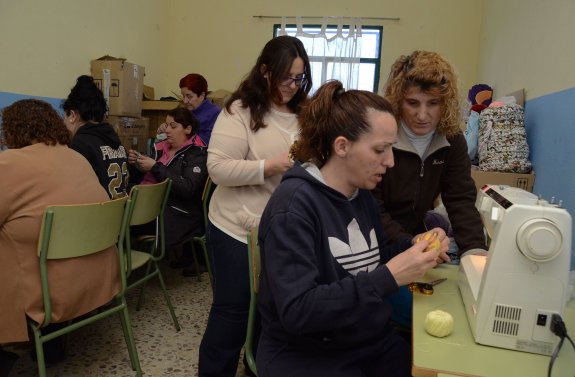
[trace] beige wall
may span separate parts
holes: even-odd
[[[435,50],[445,55],[456,67],[462,79],[462,88],[475,82],[479,46],[469,43],[469,35],[479,35],[482,2],[453,0],[405,0],[355,1],[352,8],[347,0],[332,0],[326,12],[326,1],[308,0],[295,0],[284,2],[250,0],[239,2],[228,1],[226,6],[211,6],[204,1],[201,11],[187,0],[172,0],[171,18],[178,21],[171,24],[169,49],[172,64],[168,73],[169,84],[176,90],[178,79],[187,73],[194,71],[203,73],[209,81],[211,89],[233,89],[252,66],[263,45],[271,38],[274,23],[280,23],[281,19],[255,19],[254,15],[316,16],[321,15],[345,16],[399,17],[401,21],[385,21],[365,20],[363,24],[384,25],[381,82],[385,79],[394,60],[401,54],[408,53],[415,49]],[[320,19],[306,21],[318,23]]]
[[[55,97],[65,97],[76,76],[89,72],[89,60],[106,54],[125,58],[146,67],[145,84],[156,87],[156,96],[165,96],[178,89],[178,80],[187,73],[198,72],[206,76],[211,90],[222,89],[233,90],[251,67],[265,42],[272,37],[273,24],[281,20],[255,19],[253,15],[312,15],[391,17],[400,17],[401,21],[379,21],[365,20],[365,24],[384,26],[381,82],[385,80],[391,65],[397,56],[419,48],[438,51],[453,63],[460,75],[461,87],[465,89],[476,83],[479,49],[474,37],[480,34],[482,2],[469,0],[398,0],[358,1],[332,0],[326,11],[326,1],[312,0],[296,0],[281,2],[265,0],[223,1],[159,0],[61,0],[48,2],[35,0],[0,0],[0,91]]]
[[[126,57],[131,61],[146,66],[146,81],[154,85],[163,85],[165,73],[168,69],[167,54],[167,14],[164,9],[164,0],[59,0],[53,1],[31,0],[0,0],[0,91],[60,98],[66,97],[76,78],[82,74],[89,74],[89,61],[107,54],[118,57]]]
[[[493,87],[497,97],[524,87],[527,100],[547,94],[570,88],[575,86],[575,75],[573,71],[575,64],[575,23],[572,19],[575,15],[575,1],[571,0],[485,0],[484,5],[484,13],[481,31],[481,54],[478,77]]]

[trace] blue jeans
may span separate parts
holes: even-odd
[[[207,326],[200,345],[198,370],[200,377],[209,377],[213,376],[224,377],[234,377],[237,370],[240,352],[245,342],[247,329],[247,324],[250,296],[248,261],[248,247],[246,243],[240,242],[226,234],[209,222],[206,231],[207,245],[215,278],[214,297],[209,316]]]
[[[412,325],[412,303],[413,297],[407,286],[401,286],[398,291],[388,297],[388,299],[392,307],[392,314],[391,319],[399,324],[403,326],[407,329],[411,329]]]

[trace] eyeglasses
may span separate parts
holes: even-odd
[[[292,83],[295,83],[296,87],[299,87],[306,84],[307,83],[307,79],[304,75],[300,77],[286,77],[282,79],[281,78],[280,84],[284,86],[291,86]]]

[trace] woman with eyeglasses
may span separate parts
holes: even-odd
[[[440,195],[449,217],[459,256],[465,253],[484,253],[486,246],[481,218],[475,207],[476,188],[470,174],[470,162],[467,152],[467,145],[461,129],[459,94],[456,74],[447,60],[435,52],[415,51],[409,55],[399,57],[392,66],[390,75],[384,88],[384,97],[391,103],[398,122],[398,141],[393,147],[395,167],[389,170],[373,192],[380,203],[384,232],[393,240],[400,240],[425,231],[435,221],[427,212],[434,208],[434,201]],[[411,294],[404,288],[396,298],[394,319],[401,325],[411,329]],[[445,253],[441,253],[438,263],[449,262],[451,258]]]
[[[184,104],[187,109],[192,112],[200,124],[197,134],[207,146],[210,140],[212,131],[216,120],[221,110],[218,106],[214,104],[207,98],[208,90],[208,82],[202,75],[195,73],[190,73],[179,80],[179,85]],[[166,123],[162,123],[158,128],[157,133],[162,135],[159,139],[165,138]]]
[[[208,171],[217,187],[210,201],[209,222],[206,235],[215,278],[214,298],[199,353],[199,376],[235,376],[241,348],[245,342],[250,295],[247,252],[247,235],[252,228],[258,226],[260,216],[270,196],[281,180],[283,173],[294,165],[287,154],[299,131],[298,114],[312,86],[309,60],[303,44],[296,37],[280,36],[269,41],[263,49],[254,66],[228,100],[214,127],[208,150]]]

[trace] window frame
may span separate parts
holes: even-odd
[[[375,66],[373,89],[371,90],[375,93],[378,93],[379,84],[380,78],[381,62],[382,48],[383,30],[383,26],[366,25],[362,25],[362,30],[373,30],[378,31],[379,34],[377,52],[377,58],[360,58],[360,64],[374,64]],[[274,24],[273,29],[273,37],[278,36],[279,31],[283,25],[280,24]],[[323,26],[320,24],[304,24],[301,26],[305,29],[306,28],[320,28]],[[328,24],[326,28],[332,28],[337,30],[338,25],[332,24]],[[286,24],[285,27],[288,28],[297,28],[297,24]],[[344,24],[343,27],[349,29],[350,24]],[[311,55],[310,58],[311,61]]]

